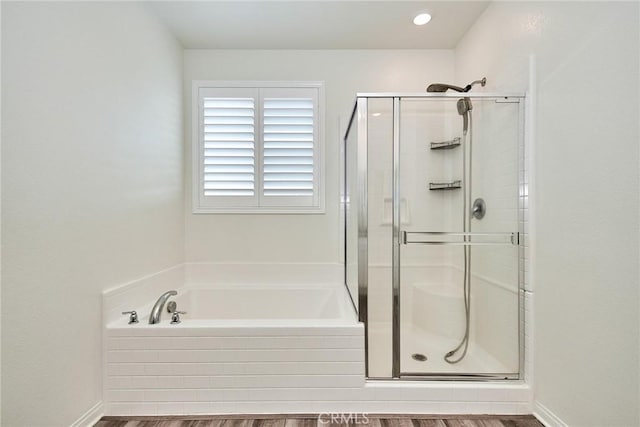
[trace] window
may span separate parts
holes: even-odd
[[[193,89],[193,163],[193,191],[194,213],[322,213],[324,208],[323,169],[323,84],[316,82],[289,83],[259,82],[194,82]]]

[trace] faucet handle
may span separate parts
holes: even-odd
[[[183,311],[173,311],[172,313],[171,320],[170,324],[177,324],[181,323],[180,314],[187,314],[187,312]]]
[[[124,315],[130,315],[128,324],[134,324],[139,322],[137,312],[135,311],[126,311],[121,313]]]

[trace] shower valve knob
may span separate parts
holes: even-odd
[[[187,314],[187,312],[181,311],[173,311],[172,313],[171,320],[170,324],[177,324],[181,323],[180,315],[183,314]]]
[[[138,315],[136,311],[126,311],[121,313],[124,315],[129,315],[129,319],[128,324],[135,324],[139,322],[138,317]]]
[[[474,201],[472,209],[472,216],[478,220],[483,219],[486,213],[486,205],[485,201],[481,198],[479,198]]]

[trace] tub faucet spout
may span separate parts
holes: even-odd
[[[177,291],[173,290],[170,290],[161,295],[158,299],[153,307],[149,317],[149,324],[155,324],[160,322],[163,309],[166,302],[171,296],[177,295]]]

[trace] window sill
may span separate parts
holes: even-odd
[[[233,215],[237,214],[270,215],[276,214],[287,215],[295,214],[314,215],[322,215],[326,213],[324,207],[316,207],[303,209],[299,208],[234,208],[197,207],[192,210],[192,214],[229,214]]]

